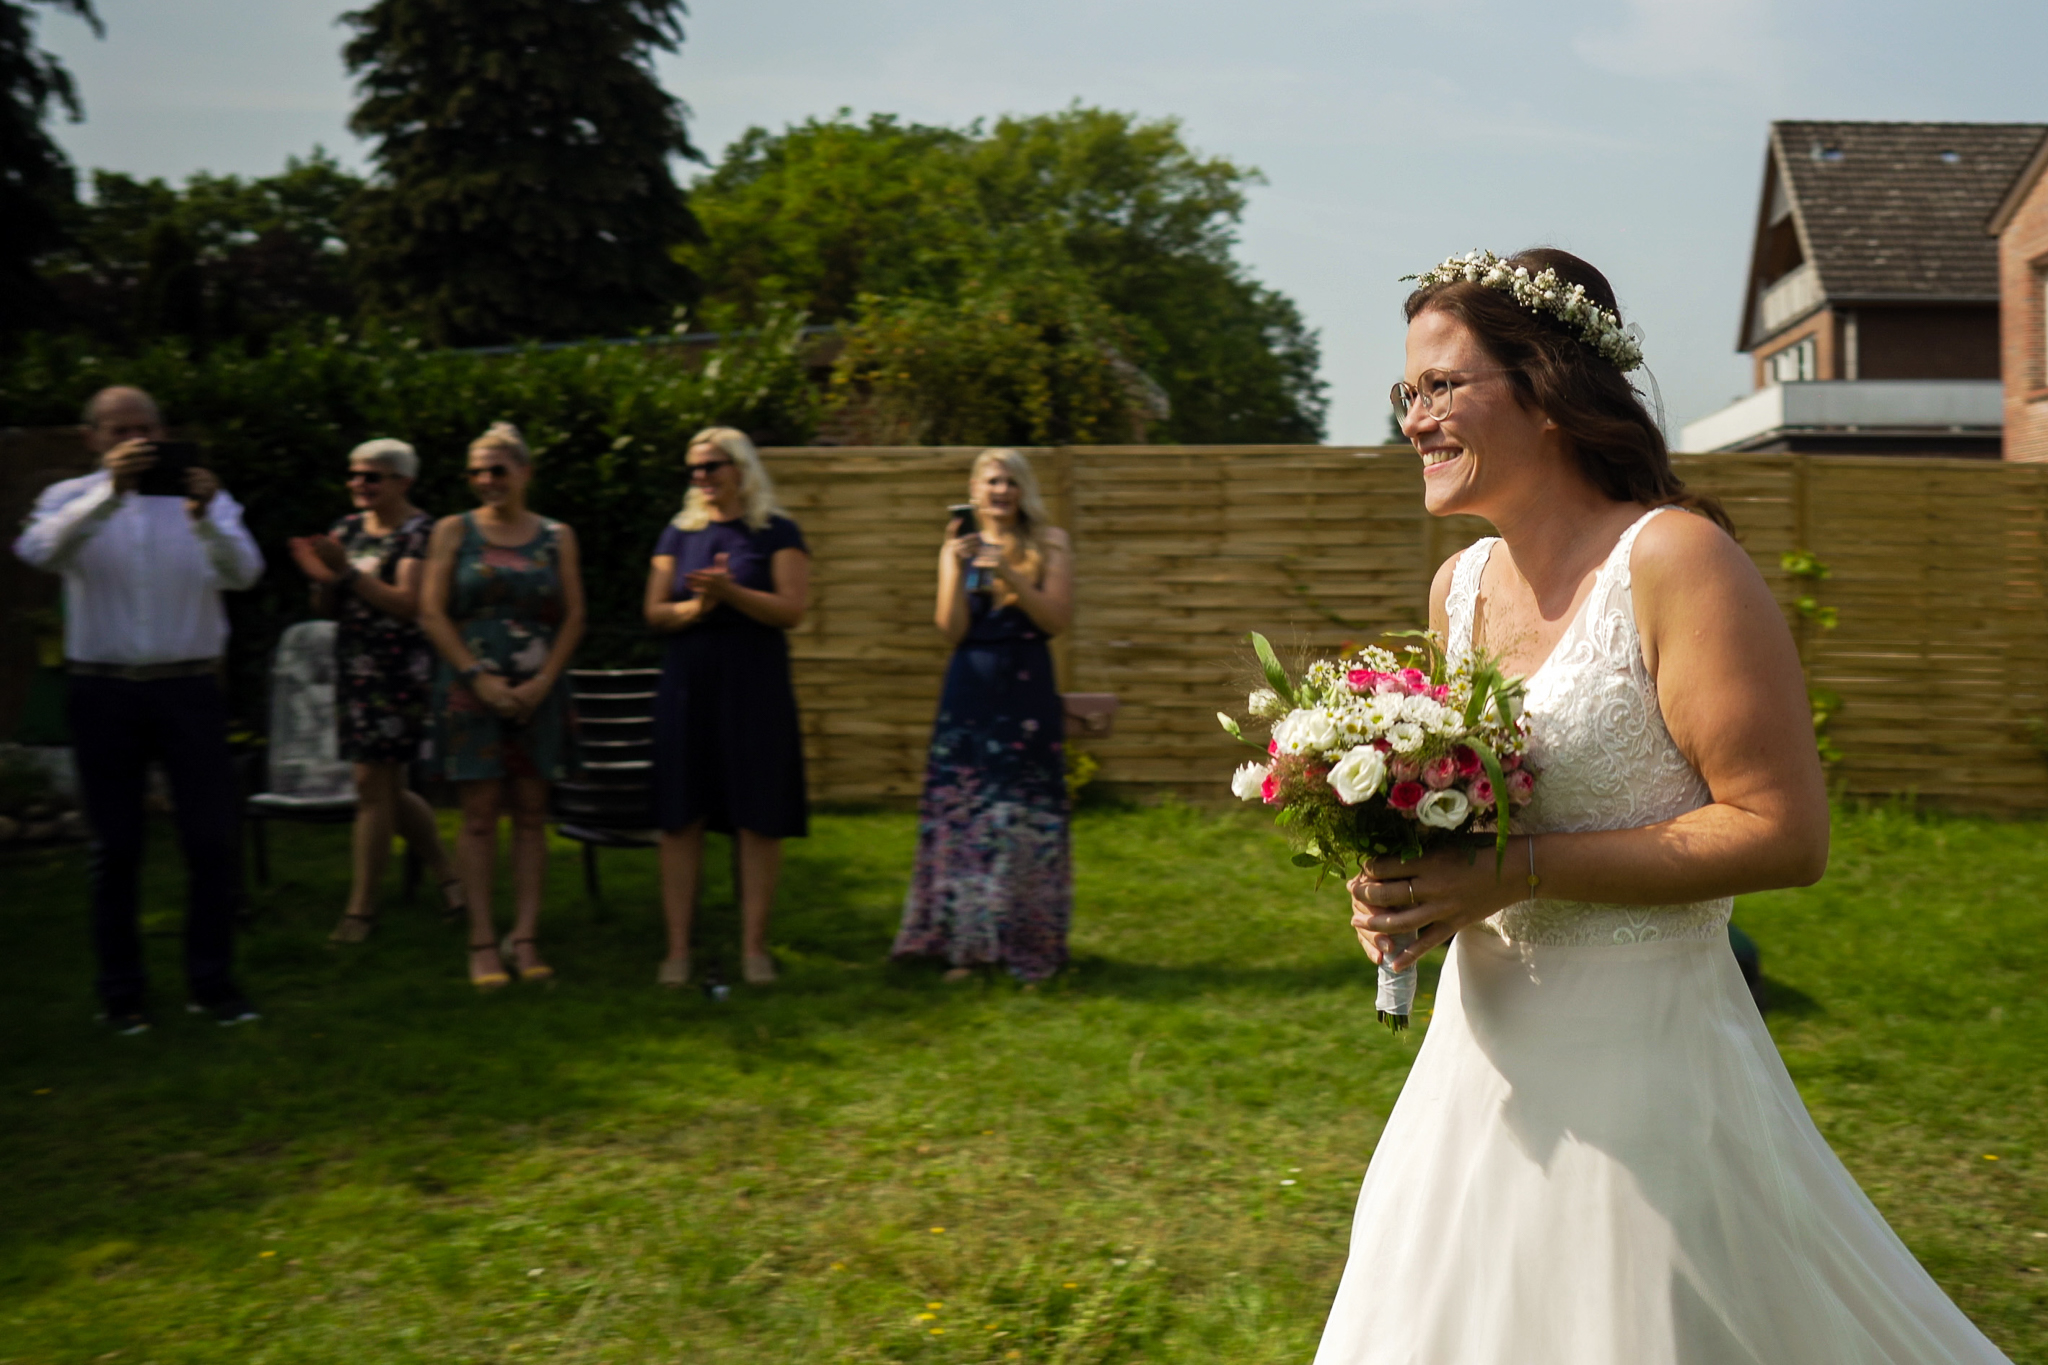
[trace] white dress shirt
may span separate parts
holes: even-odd
[[[137,666],[214,658],[223,654],[229,627],[219,592],[253,586],[264,568],[261,553],[244,525],[240,504],[224,491],[215,493],[202,520],[191,520],[183,497],[114,493],[112,475],[104,470],[55,484],[42,493],[13,548],[30,565],[63,575],[65,586],[65,650],[67,658],[83,662]]]

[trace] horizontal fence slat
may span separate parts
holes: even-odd
[[[1257,676],[1246,658],[1245,633],[1260,629],[1286,653],[1321,652],[1421,623],[1436,566],[1491,529],[1471,517],[1432,520],[1422,511],[1420,466],[1407,448],[1224,446],[1027,449],[1054,520],[1068,529],[1076,551],[1076,609],[1072,631],[1055,645],[1064,687],[1116,692],[1122,703],[1113,738],[1084,742],[1106,783],[1217,798],[1239,751],[1216,727],[1216,710],[1240,712]],[[1735,522],[1738,538],[1793,624],[1812,683],[1841,697],[1829,734],[1844,755],[1833,776],[1843,791],[1869,796],[1906,792],[1999,812],[2048,809],[2048,776],[2035,735],[2048,715],[2048,467],[1887,456],[1677,455],[1672,466],[1693,490],[1717,497]],[[764,451],[783,503],[802,525],[814,554],[812,611],[790,639],[813,796],[824,801],[902,800],[916,796],[949,648],[932,624],[934,578],[947,507],[964,500],[975,449],[811,448]],[[1787,573],[1780,556],[1809,549],[1833,571],[1817,585]],[[1834,631],[1803,624],[1794,604],[1809,592],[1840,615]]]

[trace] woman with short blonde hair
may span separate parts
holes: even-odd
[[[1072,893],[1062,708],[1048,642],[1072,622],[1073,559],[1068,535],[1052,524],[1027,458],[1014,449],[983,450],[971,466],[969,513],[953,522],[939,557],[935,623],[954,644],[928,754],[916,862],[893,955],[945,961],[948,979],[963,979],[979,967],[1000,967],[1026,983],[1046,979],[1066,962]]]
[[[668,953],[657,972],[658,983],[679,988],[691,975],[690,939],[706,829],[732,835],[739,845],[742,975],[751,985],[772,982],[777,974],[765,940],[784,839],[808,833],[801,741],[786,636],[802,619],[808,602],[809,552],[799,528],[776,504],[773,486],[752,442],[736,429],[713,426],[691,437],[684,460],[689,486],[682,508],[655,545],[644,600],[644,617],[655,631],[670,634],[656,704],[654,772]]]

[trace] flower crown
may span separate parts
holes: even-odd
[[[1477,250],[1449,258],[1429,271],[1400,278],[1417,281],[1418,289],[1464,281],[1478,284],[1507,294],[1522,307],[1557,318],[1575,331],[1579,339],[1626,373],[1642,365],[1644,357],[1638,339],[1622,326],[1618,315],[1592,299],[1581,284],[1564,282],[1552,267],[1532,276],[1526,266],[1513,265],[1489,251]]]

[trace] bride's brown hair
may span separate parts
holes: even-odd
[[[1553,317],[1526,309],[1505,293],[1478,283],[1461,280],[1418,287],[1406,300],[1403,311],[1409,322],[1425,311],[1441,311],[1464,322],[1490,356],[1504,368],[1519,403],[1548,415],[1570,441],[1582,472],[1595,487],[1613,500],[1655,506],[1676,505],[1698,512],[1733,534],[1734,526],[1717,499],[1690,492],[1673,471],[1664,435],[1621,370]],[[1594,302],[1620,316],[1612,287],[1602,273],[1586,261],[1562,250],[1538,247],[1508,257],[1508,266],[1526,266],[1532,276],[1551,268],[1563,282],[1580,284]]]

